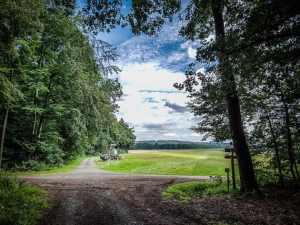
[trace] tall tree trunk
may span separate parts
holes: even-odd
[[[240,191],[243,192],[255,193],[260,194],[259,187],[255,175],[251,157],[249,149],[246,140],[243,127],[241,116],[239,98],[236,92],[235,86],[234,77],[232,73],[225,72],[225,73],[221,71],[221,76],[222,80],[228,82],[231,86],[231,91],[227,93],[226,99],[227,97],[228,111],[229,121],[233,143],[237,154],[240,177],[241,186]],[[215,26],[215,32],[216,38],[225,37],[225,33],[223,17],[219,0],[219,5],[216,5],[216,1],[212,3],[212,10]],[[227,57],[224,53],[220,53],[218,57],[219,57],[219,63],[222,65],[226,61]]]
[[[36,130],[37,122],[38,119],[37,112],[34,112],[34,118],[32,131],[31,142],[32,144],[36,139],[36,132],[37,134]],[[39,94],[38,89],[36,89],[34,100],[34,104],[37,108],[38,107],[38,103],[37,101]]]
[[[4,145],[5,135],[7,125],[8,117],[9,110],[7,107],[4,120],[3,125],[2,133],[1,138],[0,153],[0,167],[1,169],[2,162],[2,158]]]
[[[290,125],[290,119],[289,110],[287,105],[285,101],[285,98],[283,92],[280,93],[281,99],[283,103],[285,114],[286,126],[287,138],[287,144],[289,157],[290,165],[290,169],[294,182],[296,179],[296,175],[297,174],[298,179],[299,177],[299,176],[296,163],[293,152],[292,145],[292,141]],[[296,174],[295,174],[295,172],[296,170]],[[295,169],[295,171],[293,170]]]
[[[267,114],[267,118],[269,125],[270,130],[272,138],[272,141],[274,145],[275,152],[276,158],[279,174],[279,178],[281,187],[284,187],[284,182],[282,172],[281,164],[279,155],[279,151],[278,146],[275,135],[271,121],[269,115]],[[264,112],[267,113],[266,111]]]
[[[31,142],[33,143],[37,141],[38,137],[39,128],[40,126],[38,122],[40,119],[40,117],[37,112],[34,112],[34,118],[32,130],[32,135]],[[40,57],[38,63],[38,69],[41,70],[42,70],[43,66],[44,52],[44,44],[43,44],[40,47],[39,49],[40,53]],[[39,95],[39,91],[37,87],[35,91],[34,101],[34,105],[37,107],[39,107],[39,103],[38,101]],[[44,36],[42,36],[41,40],[42,38],[43,42],[41,43],[44,43]],[[40,80],[39,76],[37,82]]]

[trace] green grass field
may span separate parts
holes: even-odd
[[[124,154],[125,158],[120,161],[112,160],[103,162],[100,158],[95,161],[100,168],[111,171],[136,174],[154,174],[177,175],[207,175],[216,176],[220,175],[222,176],[226,175],[225,168],[230,168],[230,159],[224,159],[224,152],[222,148],[216,148],[212,149],[186,150],[131,150],[128,154]]]

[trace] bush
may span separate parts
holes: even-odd
[[[42,169],[44,165],[44,163],[34,160],[30,160],[26,161],[23,161],[21,165],[20,166],[16,166],[17,171],[18,170],[25,171],[38,171],[42,170]]]
[[[13,177],[4,174],[0,174],[0,217],[1,225],[12,225],[10,224],[19,225],[29,225],[36,224],[37,220],[41,218],[43,212],[48,206],[45,199],[43,197],[45,192],[41,189],[28,186],[23,181]]]

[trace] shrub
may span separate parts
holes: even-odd
[[[18,179],[4,174],[0,174],[0,217],[1,225],[12,225],[10,224],[19,225],[30,225],[35,224],[38,219],[41,218],[43,212],[48,206],[45,199],[43,198],[44,192],[42,189],[31,187],[25,184],[24,181]]]
[[[42,169],[44,165],[44,164],[45,163],[34,160],[29,160],[27,161],[23,161],[21,165],[17,166],[16,167],[17,170],[26,171],[38,171],[42,170]]]

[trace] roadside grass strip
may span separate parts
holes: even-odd
[[[58,166],[43,166],[41,170],[37,171],[33,170],[34,171],[11,171],[11,174],[16,175],[22,175],[41,174],[50,174],[61,173],[65,173],[69,172],[77,167],[84,159],[89,158],[89,157],[84,156],[71,160],[65,162],[65,163]]]
[[[47,202],[44,198],[45,193],[42,189],[28,186],[21,180],[17,178],[4,174],[0,174],[0,225],[29,225],[36,224],[37,220],[41,218],[44,211],[48,206]]]
[[[183,202],[189,202],[192,198],[197,197],[203,197],[211,195],[224,195],[228,194],[228,189],[227,191],[226,183],[221,180],[217,180],[219,181],[199,182],[186,182],[174,185],[168,187],[164,193],[163,191],[163,196],[165,201],[172,200],[170,201],[177,200]]]

